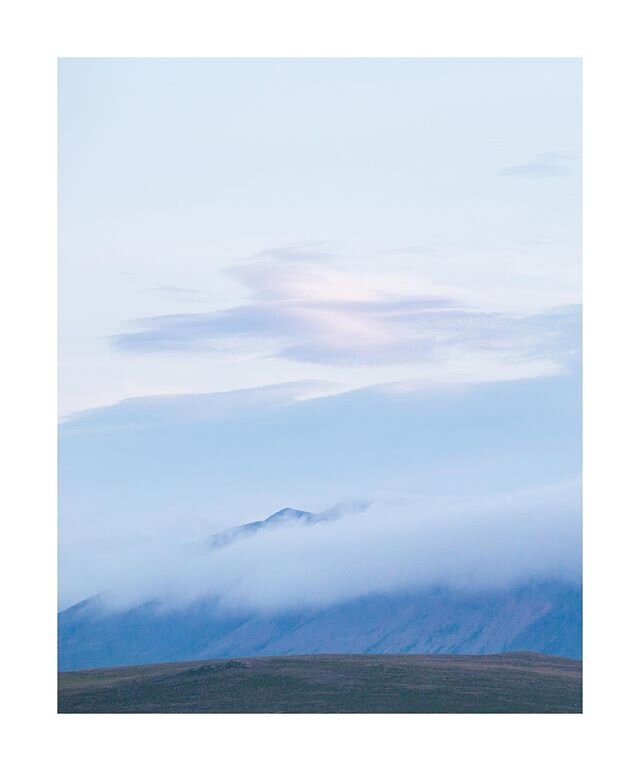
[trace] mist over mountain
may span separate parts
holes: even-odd
[[[370,506],[370,502],[358,501],[333,507],[326,511],[318,514],[287,507],[276,512],[265,519],[230,528],[214,534],[206,542],[209,548],[215,549],[227,546],[237,541],[257,535],[262,531],[294,524],[303,525],[311,525],[330,522],[346,514],[364,510]]]
[[[417,500],[355,502],[317,514],[287,507],[262,520],[216,533],[156,566],[158,572],[151,581],[126,570],[121,583],[60,613],[59,658],[62,669],[219,657],[337,652],[492,653],[523,649],[574,657],[581,657],[581,607],[578,487],[575,483],[523,495],[474,502],[459,500],[435,501]],[[544,510],[549,503],[555,506],[551,515]]]
[[[92,594],[99,594],[104,608],[120,609],[155,600],[170,607],[185,606],[199,600],[214,598],[224,607],[268,611],[301,606],[315,607],[357,598],[372,592],[388,592],[439,585],[454,588],[489,589],[510,587],[526,581],[555,580],[578,582],[580,578],[580,487],[578,479],[504,496],[423,496],[389,497],[338,506],[317,514],[286,508],[262,520],[214,533],[187,543],[167,538],[164,532],[152,533],[145,539],[119,544],[117,562],[108,552],[100,563],[98,551],[91,566],[103,583]]]
[[[60,516],[60,606],[64,608],[127,580],[134,594],[140,581],[162,580],[165,565],[179,563],[184,547],[225,530],[261,520],[286,506],[303,511],[324,512],[344,500],[378,500],[378,509],[368,511],[367,526],[352,533],[360,516],[343,518],[330,528],[314,528],[314,542],[319,544],[328,532],[340,532],[345,551],[370,539],[384,543],[406,530],[409,555],[418,523],[448,519],[448,506],[467,511],[470,522],[511,496],[533,496],[545,489],[546,501],[538,507],[552,523],[556,517],[554,495],[565,496],[566,483],[580,478],[580,377],[567,376],[453,387],[386,387],[302,400],[280,394],[277,401],[243,412],[235,402],[231,414],[219,409],[207,419],[191,417],[191,396],[169,398],[167,421],[158,399],[150,418],[145,400],[127,404],[127,421],[123,421],[120,404],[67,422],[61,426],[59,476]],[[398,543],[396,563],[414,562]],[[505,515],[504,547],[508,554],[509,515]],[[378,556],[371,556],[371,573],[379,573]],[[357,560],[367,564],[367,555],[356,546]],[[453,543],[447,560],[457,565]],[[397,507],[398,500],[423,502]],[[383,501],[395,501],[386,515]],[[284,535],[277,543],[288,549]]]
[[[497,652],[522,648],[578,657],[581,650],[581,562],[580,393],[578,376],[568,376],[447,388],[401,385],[298,400],[291,388],[270,394],[266,402],[252,393],[207,399],[208,418],[193,415],[191,397],[170,397],[166,421],[160,398],[149,412],[145,399],[120,405],[70,420],[61,426],[60,662],[69,668],[175,659],[287,652]],[[245,397],[252,403],[246,414],[239,406]]]

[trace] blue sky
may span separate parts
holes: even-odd
[[[351,498],[391,502],[388,517],[403,519],[398,497],[410,496],[412,518],[446,516],[455,498],[471,520],[513,495],[532,516],[550,516],[556,500],[560,531],[579,509],[581,293],[580,258],[581,72],[576,60],[61,60],[59,101],[60,305],[60,497],[61,603],[69,603],[103,587],[125,557],[153,574],[150,543],[188,543],[226,526],[263,517],[284,505],[319,510]]]
[[[329,381],[342,388],[418,378],[445,381],[495,379],[557,371],[560,361],[550,352],[534,361],[527,351],[531,324],[521,318],[580,303],[580,63],[575,60],[461,60],[62,60],[60,68],[60,408],[62,415],[138,395],[232,390],[306,379]],[[429,319],[414,314],[433,305]],[[472,325],[475,343],[460,329]]]

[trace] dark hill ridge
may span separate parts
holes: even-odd
[[[512,653],[492,656],[355,655],[325,655],[202,661],[66,673],[59,674],[59,712],[102,713],[578,713],[582,711],[582,664],[578,661],[529,653]]]

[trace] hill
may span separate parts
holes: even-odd
[[[324,655],[218,660],[59,673],[59,712],[100,713],[574,713],[582,711],[582,664],[578,661],[529,653],[514,653],[490,656],[360,655]]]

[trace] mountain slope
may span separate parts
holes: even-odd
[[[86,601],[59,613],[59,667],[60,671],[98,667],[243,656],[327,653],[497,653],[523,649],[580,659],[582,650],[581,591],[570,584],[548,583],[490,592],[477,593],[438,589],[390,595],[373,595],[324,608],[304,609],[282,613],[232,613],[211,602],[170,610],[155,602],[121,612],[106,612],[97,599]]]

